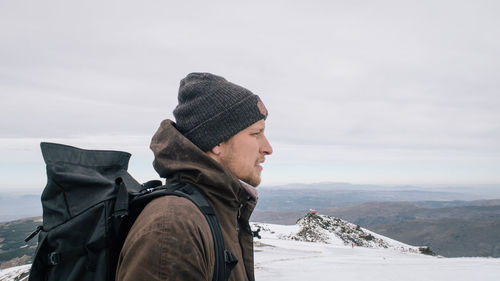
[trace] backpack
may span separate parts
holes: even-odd
[[[191,200],[200,210],[207,220],[214,240],[215,256],[214,281],[227,280],[238,259],[230,252],[225,250],[220,226],[214,211],[207,200],[197,187],[191,184],[177,182],[162,186],[158,179],[141,185],[127,172],[128,162],[131,154],[119,151],[89,150],[53,143],[41,143],[41,148],[47,171],[47,184],[41,196],[43,211],[43,224],[25,239],[28,241],[38,234],[38,244],[28,281],[53,281],[60,280],[69,281],[78,280],[109,281],[114,280],[119,253],[127,235],[136,218],[148,203],[159,196],[179,196]]]

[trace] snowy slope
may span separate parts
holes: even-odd
[[[264,232],[268,232],[272,236],[283,239],[287,239],[308,242],[316,242],[340,246],[344,245],[353,247],[358,246],[370,248],[386,248],[395,249],[404,252],[420,253],[423,249],[420,247],[411,246],[391,239],[377,234],[352,223],[338,218],[317,214],[308,214],[297,221],[297,224],[293,226],[279,226],[275,225],[254,223],[253,228],[260,229]],[[269,228],[276,228],[280,229],[281,233],[271,233],[277,231],[270,231]]]
[[[352,248],[306,242],[278,240],[274,238],[263,238],[255,253],[256,279],[261,281],[282,280],[292,281],[307,280],[320,281],[324,280],[389,281],[421,281],[425,280],[442,281],[470,281],[474,280],[487,281],[500,280],[500,260],[484,258],[440,258],[418,254],[410,254],[392,250],[356,247]]]
[[[316,281],[329,280],[411,281],[415,280],[456,281],[473,281],[500,280],[500,259],[488,258],[445,258],[426,255],[419,253],[419,247],[410,246],[376,234],[352,224],[338,219],[319,215],[315,217],[309,215],[299,221],[297,225],[289,226],[253,223],[252,228],[256,229],[260,228],[262,239],[255,241],[255,256],[256,280],[262,281],[281,280],[293,281],[297,280],[312,280]]]
[[[21,265],[23,266],[18,266],[9,268],[2,270],[0,270],[0,281],[23,281],[27,280],[27,276],[28,276],[31,265]]]

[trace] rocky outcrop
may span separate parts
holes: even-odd
[[[276,232],[272,225],[268,224],[260,224],[256,223],[252,226],[259,229],[264,233],[268,233],[279,239],[330,244],[352,247],[381,248],[392,249],[397,251],[410,253],[435,255],[429,247],[417,247],[408,245],[391,239],[365,229],[360,226],[338,218],[310,212],[297,221],[295,226],[291,226],[293,230],[287,233],[282,233]]]

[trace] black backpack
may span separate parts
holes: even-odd
[[[205,216],[210,227],[214,241],[215,255],[214,281],[227,280],[237,260],[231,252],[225,250],[221,230],[215,213],[203,194],[193,184],[181,183],[174,183],[167,185],[161,185],[161,181],[151,181],[140,185],[127,171],[130,154],[118,151],[86,150],[64,145],[51,143],[41,143],[41,149],[47,168],[47,184],[42,194],[43,224],[25,240],[28,241],[38,234],[38,245],[28,281],[54,281],[58,280],[71,281],[75,280],[110,281],[114,279],[119,254],[124,241],[134,221],[146,205],[156,197],[168,195],[181,196],[192,201]]]

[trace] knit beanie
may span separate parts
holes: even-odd
[[[183,135],[205,152],[208,151],[217,145],[229,139],[234,135],[256,122],[267,117],[267,110],[259,97],[248,90],[242,87],[227,81],[225,78],[208,73],[191,73],[181,80],[178,96],[178,104],[173,113],[176,120],[176,127]]]

